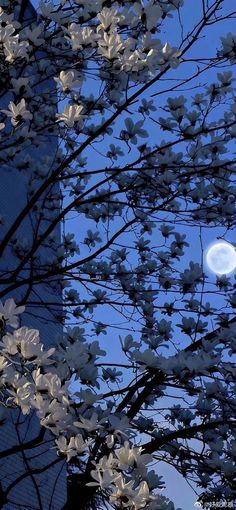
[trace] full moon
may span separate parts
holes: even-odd
[[[236,267],[236,252],[235,248],[231,244],[224,242],[218,242],[211,246],[207,252],[206,257],[206,261],[210,269],[215,273],[220,275],[227,274],[231,273]]]

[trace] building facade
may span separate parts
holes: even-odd
[[[0,508],[7,510],[61,510],[65,503],[66,497],[66,471],[65,462],[60,460],[56,453],[52,436],[42,431],[37,418],[33,413],[24,417],[17,411],[8,412],[6,421],[0,428]],[[27,205],[31,197],[30,189],[34,190],[36,169],[40,167],[42,156],[47,155],[49,167],[53,168],[53,164],[58,146],[56,136],[45,134],[38,147],[27,147],[17,156],[11,159],[8,152],[0,149],[1,174],[0,185],[0,217],[2,221],[0,228],[0,243],[10,226],[14,224],[23,208]],[[40,330],[41,341],[48,347],[54,344],[63,327],[60,318],[62,303],[61,286],[52,280],[51,284],[26,285],[17,287],[4,297],[3,301],[8,297],[14,298],[16,302],[26,301],[26,310],[23,316],[23,325]],[[58,208],[53,201],[53,194],[49,196],[44,195],[41,202],[35,210],[31,210],[27,216],[20,224],[0,261],[0,291],[5,288],[1,280],[12,275],[31,245],[38,231],[44,227]],[[47,263],[47,258],[52,255],[50,247],[44,246],[37,251],[36,258],[29,261],[16,276],[16,283],[25,278],[29,278],[33,267],[37,271],[37,264],[43,265]],[[34,9],[30,3],[23,0],[16,9],[16,20],[20,17],[27,26],[36,21],[37,17]],[[0,109],[7,107],[10,98],[8,92],[1,89]],[[53,81],[45,80],[43,86],[46,92],[56,94]],[[55,240],[60,245],[60,225],[53,232],[55,250]],[[47,218],[40,218],[40,207],[44,205],[47,212]],[[35,444],[33,448],[25,448],[24,445],[30,445],[33,440]],[[57,195],[60,189],[54,187],[53,193]],[[42,91],[39,87],[36,92],[39,96]],[[6,0],[2,0],[2,5],[6,5]],[[54,306],[47,304],[53,302]],[[39,444],[36,443],[39,436]]]

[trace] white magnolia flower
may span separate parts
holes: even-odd
[[[2,349],[3,353],[6,353],[14,356],[15,355],[18,353],[18,340],[12,335],[8,333],[7,334],[3,336],[1,343],[0,341],[0,346]]]
[[[115,438],[114,434],[108,434],[106,437],[105,441],[107,446],[109,449],[113,448],[113,447],[115,443]]]
[[[82,81],[77,79],[75,79],[75,72],[73,71],[61,71],[58,79],[56,76],[54,79],[62,89],[64,93],[69,93],[72,89],[79,88],[81,85]]]
[[[69,345],[65,353],[65,359],[69,366],[70,367],[79,370],[86,366],[88,363],[89,359],[89,355],[87,347],[88,346],[81,343],[82,342],[76,341],[78,342],[75,342],[71,345]]]
[[[61,11],[58,11],[58,10],[55,5],[55,2],[48,2],[48,0],[40,0],[39,4],[38,5],[41,11],[43,18],[48,18],[54,21],[58,22],[62,21],[60,20],[61,16]],[[61,4],[64,5],[62,1],[61,0]]]
[[[102,427],[101,426],[98,422],[98,415],[95,413],[93,413],[90,419],[82,418],[84,417],[80,416],[80,421],[73,422],[76,427],[82,428],[90,432],[98,429]]]
[[[71,438],[70,441],[71,446],[76,449],[77,453],[83,453],[88,446],[90,443],[91,445],[91,441],[84,441],[82,436],[81,434],[77,434],[77,435]]]
[[[116,480],[119,475],[116,471],[114,471],[107,469],[109,470],[104,471],[104,472],[92,470],[90,473],[92,477],[92,478],[96,481],[87,483],[86,485],[91,486],[98,486],[102,488],[100,489],[108,489],[110,488],[112,483],[116,484]]]
[[[5,301],[4,306],[0,300],[0,318],[2,317],[7,325],[8,325],[14,328],[17,328],[19,323],[18,315],[24,312],[25,311],[25,307],[24,306],[20,306],[18,307],[15,303],[14,299],[10,298]]]
[[[56,348],[52,348],[45,352],[43,350],[43,345],[40,341],[39,336],[39,330],[30,329],[26,327],[18,328],[13,334],[8,333],[4,335],[1,344],[3,348],[3,351],[9,354],[14,355],[18,353],[26,360],[32,361],[36,364],[43,365],[51,364],[52,360],[48,359],[54,352]]]
[[[13,25],[9,24],[7,26],[3,27],[0,28],[0,40],[3,44],[4,43],[12,36],[15,31],[15,29]]]
[[[37,357],[40,352],[40,347],[39,330],[29,329],[27,327],[23,327],[14,332],[14,335],[21,347],[21,353],[24,358],[29,359],[33,357]]]
[[[40,369],[37,370],[32,373],[34,379],[36,387],[38,391],[48,391],[52,397],[57,398],[58,398],[61,393],[62,395],[61,381],[57,374],[48,373],[44,374],[40,373]]]
[[[133,490],[134,480],[132,480],[127,483],[126,484],[123,477],[120,473],[115,480],[115,484],[112,487],[112,492],[110,496],[110,501],[115,504],[121,502],[122,500],[122,504],[123,508],[133,508]]]
[[[85,389],[87,390],[83,390],[77,391],[74,393],[76,397],[79,397],[81,401],[83,401],[86,406],[90,406],[94,404],[94,403],[102,398],[102,394],[97,394],[93,393],[90,389]]]
[[[179,58],[182,53],[177,48],[173,48],[167,43],[161,48],[155,49],[151,48],[147,55],[147,63],[149,70],[151,74],[155,73],[156,69],[160,69],[163,65],[167,64],[174,69],[178,68],[179,62],[178,56]]]
[[[63,121],[67,126],[71,128],[73,127],[75,122],[78,122],[81,126],[83,121],[83,120],[86,117],[80,113],[83,111],[83,106],[74,104],[72,105],[66,105],[63,113],[60,114],[56,114],[57,119],[58,117],[58,122]]]
[[[139,363],[141,366],[140,368],[147,366],[152,367],[157,367],[158,363],[158,359],[154,352],[150,349],[146,349],[144,352],[138,351],[140,350],[135,350],[132,354],[132,359]]]
[[[146,62],[146,56],[139,48],[134,50],[126,49],[123,55],[121,55],[120,59],[121,69],[127,72],[137,72],[141,71],[144,67]]]
[[[114,31],[116,30],[116,26],[120,19],[120,17],[118,13],[115,9],[107,8],[103,8],[99,14],[97,16],[98,20],[99,18],[100,23],[97,28],[97,32],[101,31],[103,32]]]
[[[17,79],[13,78],[11,80],[11,84],[12,82],[13,89],[16,94],[19,94],[21,89],[24,88],[24,89],[28,86],[29,82],[29,78],[23,78],[21,77]]]
[[[126,470],[133,466],[135,461],[134,451],[133,450],[130,446],[128,442],[127,441],[124,443],[124,447],[120,448],[115,451],[115,454],[118,460],[119,469]]]
[[[235,56],[235,52],[236,36],[229,32],[226,37],[221,37],[222,47],[222,52],[223,56],[229,58],[230,62],[233,64],[234,64],[236,59]]]
[[[183,273],[180,274],[181,278],[181,282],[183,286],[183,288],[187,288],[189,291],[191,288],[195,288],[196,284],[200,282],[203,275],[201,266],[197,263],[192,262],[194,261],[190,261],[189,265],[189,269],[185,269]]]
[[[53,11],[55,7],[55,5],[52,1],[46,4],[45,1],[41,0],[40,0],[39,5],[39,7],[41,11],[43,17],[48,18],[46,17],[50,18],[50,16]]]
[[[151,497],[148,485],[146,481],[142,481],[135,491],[134,492],[133,499],[133,503],[135,510],[142,509],[140,508],[145,508],[147,503],[148,502],[152,499],[156,499],[153,497]]]
[[[14,381],[14,390],[10,390],[10,389],[7,390],[10,395],[12,395],[13,396],[9,398],[14,402],[14,404],[20,407],[23,415],[25,415],[29,413],[32,406],[32,402],[34,397],[35,391],[35,386],[26,379],[26,377],[21,377],[21,378]]]
[[[174,47],[172,48],[169,43],[166,43],[162,49],[163,63],[168,63],[168,65],[174,69],[178,67],[179,63],[178,57],[182,56],[181,55],[181,51]]]
[[[35,393],[34,397],[32,401],[32,408],[34,408],[37,410],[37,414],[39,418],[40,418],[44,417],[47,413],[49,408],[50,402],[48,395],[43,395],[40,393]]]
[[[97,464],[95,461],[92,461],[96,468],[96,471],[99,471],[104,472],[108,470],[112,470],[116,467],[117,463],[117,462],[112,453],[111,452],[107,458],[107,456],[103,456],[99,461]]]
[[[7,37],[4,43],[4,51],[6,59],[6,61],[11,63],[15,61],[18,58],[23,58],[27,60],[28,60],[28,53],[27,53],[29,45],[28,41],[19,41],[19,35]]]
[[[8,366],[9,366],[7,361],[6,360],[4,356],[0,356],[0,388],[4,383],[6,379],[6,374],[5,372]],[[1,419],[0,417],[0,421],[1,423]],[[1,410],[1,405],[0,408]]]
[[[58,448],[59,452],[67,457],[67,462],[70,461],[73,456],[76,456],[76,452],[72,447],[69,441],[69,445],[66,438],[67,437],[61,436],[59,438],[55,440],[55,442]]]
[[[117,58],[120,51],[123,47],[123,43],[119,34],[115,33],[107,34],[109,33],[104,32],[103,34],[103,38],[102,38],[98,41],[99,49],[99,53],[104,57],[110,60]]]
[[[148,485],[146,481],[142,481],[139,486],[134,489],[134,479],[126,483],[123,477],[120,473],[115,479],[111,486],[113,490],[110,496],[110,501],[113,503],[122,503],[122,508],[132,508],[132,510],[139,510],[143,508],[147,508],[147,503],[151,502],[151,501],[156,499],[155,496],[151,496]]]
[[[133,7],[135,11],[140,18],[144,15],[145,15],[145,23],[146,27],[149,32],[154,28],[156,28],[159,19],[161,18],[162,14],[162,10],[159,4],[155,4],[153,0],[148,0],[148,2],[144,4],[143,0],[141,3],[135,2]]]
[[[71,460],[71,458],[79,454],[84,453],[88,446],[89,442],[85,442],[83,439],[82,435],[79,434],[74,437],[71,437],[68,444],[66,437],[62,436],[55,440],[56,444],[58,448],[61,453],[67,456],[67,462]]]
[[[148,454],[142,454],[142,448],[133,447],[129,445],[128,441],[126,441],[123,447],[115,451],[115,454],[118,460],[118,465],[120,469],[125,470],[126,470],[135,465],[135,468],[139,469],[145,467],[145,465],[151,462],[152,460],[152,456]]]
[[[69,35],[65,37],[71,42],[73,51],[74,50],[79,50],[83,48],[84,47],[94,47],[96,43],[96,41],[98,37],[93,28],[89,27],[82,27],[77,24],[73,23],[69,25],[68,29],[63,28],[65,29],[63,30]]]
[[[31,29],[28,27],[27,26],[24,30],[24,36],[32,43],[36,46],[42,46],[40,45],[44,44],[44,38],[40,37],[41,35],[42,37],[43,27],[43,26],[44,25],[40,24],[38,25],[32,29]]]
[[[34,404],[34,407],[39,406],[37,414],[40,419],[41,426],[51,429],[55,435],[59,435],[59,433],[68,430],[72,425],[72,415],[68,411],[68,404],[64,404],[59,402],[55,399],[49,403],[46,409],[46,414],[45,411],[45,406],[40,407],[40,400],[32,402],[32,407]]]
[[[7,365],[8,364],[4,356],[0,356],[0,372],[2,372]]]
[[[12,101],[10,101],[8,108],[8,110],[0,110],[4,113],[9,117],[11,117],[11,122],[13,126],[16,126],[22,119],[27,120],[31,120],[33,116],[32,115],[29,110],[27,110],[26,106],[25,99],[21,99],[21,101],[17,104],[16,104]]]
[[[108,434],[106,438],[106,443],[109,449],[113,447],[115,442],[115,438],[121,436],[125,436],[127,439],[129,435],[127,432],[127,430],[132,427],[131,426],[127,417],[125,416],[120,419],[117,416],[113,415],[109,416],[110,428],[112,431],[112,433]],[[101,420],[102,424],[103,420]]]

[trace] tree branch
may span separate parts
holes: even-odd
[[[214,429],[219,425],[223,425],[228,424],[236,428],[236,420],[227,421],[223,420],[217,420],[213,422],[204,423],[183,429],[178,430],[167,434],[159,438],[154,439],[149,442],[142,445],[142,447],[145,453],[153,453],[162,446],[167,444],[176,439],[181,439],[192,438],[196,433]]]

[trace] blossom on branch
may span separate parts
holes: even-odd
[[[57,120],[58,118],[57,122],[63,122],[68,126],[66,127],[72,128],[76,122],[77,124],[78,122],[79,126],[82,126],[83,122],[83,121],[86,116],[81,114],[81,113],[84,109],[83,105],[77,105],[75,104],[71,105],[66,105],[62,114],[56,114]]]
[[[8,110],[1,110],[6,116],[11,118],[11,122],[14,127],[23,120],[31,120],[33,117],[32,113],[28,110],[27,109],[25,99],[21,99],[21,101],[20,102],[16,104],[12,101],[10,101],[9,105]]]

